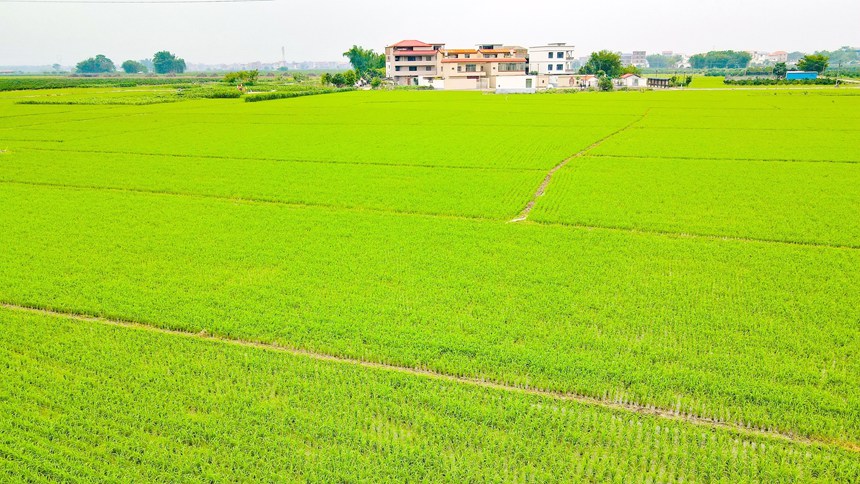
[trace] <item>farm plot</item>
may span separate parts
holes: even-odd
[[[305,204],[404,212],[455,215],[507,219],[515,215],[544,177],[544,171],[471,168],[438,168],[338,163],[292,162],[246,159],[188,157],[38,150],[22,148],[6,154],[0,164],[0,180],[49,185],[109,188]]]
[[[159,326],[283,344],[327,353],[605,398],[618,399],[830,440],[860,441],[860,416],[857,318],[860,314],[860,251],[641,235],[611,231],[304,208],[161,195],[3,185],[0,242],[5,249],[0,256],[0,301],[126,319]]]
[[[554,176],[551,187],[532,212],[529,220],[596,226],[826,244],[860,247],[860,164],[839,163],[779,162],[753,161],[585,157],[574,160]]]
[[[0,389],[0,421],[0,477],[49,480],[222,480],[399,481],[410,477],[457,481],[598,481],[634,479],[661,481],[858,481],[860,458],[860,253],[857,247],[856,97],[847,89],[798,94],[738,90],[517,96],[427,92],[354,92],[258,103],[229,99],[142,105],[20,105],[26,93],[0,93],[0,367],[6,370]],[[557,172],[525,223],[506,223],[530,198],[550,167],[600,140],[604,142]],[[74,314],[103,316],[118,321],[80,321]],[[55,310],[52,316],[31,313],[33,307]]]
[[[5,374],[0,383],[0,447],[0,475],[8,480],[275,481],[389,481],[426,480],[458,482],[492,480],[531,481],[608,481],[635,475],[644,478],[691,481],[729,479],[734,481],[787,480],[851,481],[860,477],[860,463],[850,452],[823,446],[790,443],[721,429],[707,432],[681,421],[670,421],[548,398],[485,388],[263,350],[100,324],[0,310],[0,360]]]
[[[689,159],[731,159],[842,162],[860,163],[860,130],[840,131],[825,129],[791,131],[791,137],[744,129],[655,128],[635,127],[606,142],[591,152],[595,155],[657,157]]]

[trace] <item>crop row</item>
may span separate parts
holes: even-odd
[[[0,365],[4,370],[0,388],[0,458],[0,475],[12,480],[229,481],[392,481],[427,480],[452,482],[498,480],[537,482],[641,480],[676,482],[728,480],[734,482],[789,481],[855,482],[860,476],[860,463],[854,454],[832,448],[772,440],[539,397],[480,388],[255,349],[0,309]]]
[[[418,213],[472,216],[510,219],[524,206],[544,176],[541,171],[434,168],[406,166],[302,162],[138,155],[117,153],[88,153],[18,149],[5,154],[0,167],[0,181],[5,181],[155,191],[275,201],[291,203]]]
[[[396,364],[647,405],[826,439],[860,442],[860,369],[856,355],[860,301],[860,251],[645,235],[620,232],[304,208],[170,196],[4,185],[0,193],[0,274],[0,300],[134,320],[160,326],[279,343],[327,353]]]
[[[549,188],[530,215],[530,220],[636,229],[814,243],[860,246],[860,164],[846,163],[775,162],[757,161],[652,159],[629,157],[586,157],[573,160],[555,175]]]

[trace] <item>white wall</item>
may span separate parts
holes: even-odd
[[[538,46],[529,48],[529,72],[536,72],[539,74],[569,74],[574,72],[573,65],[575,61],[573,57],[574,46],[570,45],[562,46]],[[562,70],[558,69],[558,64],[562,64]],[[558,58],[558,53],[562,54],[561,58]],[[548,69],[551,64],[552,70]]]

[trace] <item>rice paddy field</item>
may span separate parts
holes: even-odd
[[[860,482],[860,90],[847,88],[699,90],[503,96],[471,92],[359,91],[249,103],[239,99],[177,98],[166,86],[93,87],[0,92],[0,481],[343,482]]]

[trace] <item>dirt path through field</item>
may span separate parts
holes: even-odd
[[[554,174],[572,160],[583,156],[606,141],[627,130],[643,120],[648,115],[650,108],[639,117],[630,123],[598,140],[587,147],[565,159],[549,170],[544,179],[537,189],[532,198],[526,205],[516,218],[509,221],[512,223],[527,220],[528,216],[535,205],[539,197],[544,194]]]
[[[800,444],[815,445],[830,445],[852,452],[860,453],[860,444],[854,442],[812,438],[774,430],[747,427],[733,423],[652,406],[580,395],[506,384],[481,379],[452,375],[431,370],[363,360],[310,351],[274,343],[267,343],[213,335],[203,332],[198,333],[155,326],[130,320],[108,319],[88,314],[71,312],[0,302],[0,307],[10,310],[63,318],[151,332],[283,353],[324,361],[395,372],[500,391],[532,395],[556,400],[577,402],[582,404],[643,415],[648,415],[668,420],[678,421],[709,428],[729,430],[738,434],[754,437],[762,437]]]

